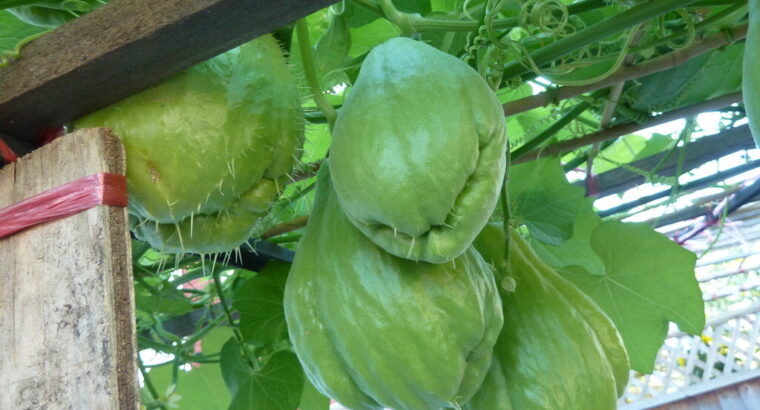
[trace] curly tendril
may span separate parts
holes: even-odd
[[[70,12],[79,13],[85,13],[91,11],[92,7],[86,2],[82,0],[65,0],[60,4],[64,9]]]
[[[637,110],[625,104],[618,104],[616,107],[616,113],[631,121],[641,124],[647,122],[651,117],[650,113],[646,111]]]
[[[486,80],[494,91],[498,90],[502,82],[504,64],[509,60],[509,54],[502,49],[492,44],[487,47],[482,63],[479,66],[479,72]]]
[[[479,20],[478,19],[471,15],[468,11],[469,5],[473,0],[465,0],[462,6],[462,14],[465,16],[469,19],[475,21]]]
[[[564,34],[565,27],[568,25],[569,17],[569,12],[566,5],[558,0],[529,0],[523,4],[520,12],[519,19],[522,26],[526,28],[530,26],[537,27],[543,34],[556,35]]]
[[[683,17],[684,22],[686,25],[686,38],[680,43],[673,41],[668,41],[667,46],[674,50],[679,49],[685,48],[692,44],[696,36],[696,31],[695,22],[693,16],[682,9],[676,11]]]

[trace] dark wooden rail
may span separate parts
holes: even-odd
[[[113,0],[108,4],[45,35],[23,48],[23,58],[0,70],[0,132],[33,142],[44,128],[58,126],[131,95],[159,82],[171,75],[263,34],[288,24],[338,0]]]

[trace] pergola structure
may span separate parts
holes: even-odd
[[[690,337],[674,330],[660,353],[654,376],[634,375],[620,403],[621,408],[636,409],[659,405],[676,407],[677,401],[692,400],[719,391],[727,398],[726,387],[753,384],[755,393],[760,375],[760,260],[752,262],[760,250],[754,243],[760,238],[760,159],[747,126],[739,125],[695,140],[681,147],[685,152],[680,162],[661,153],[596,176],[598,196],[617,195],[646,182],[646,178],[630,169],[642,169],[667,177],[690,171],[737,152],[748,152],[745,162],[681,184],[599,211],[602,217],[633,217],[645,208],[679,193],[692,193],[718,186],[720,192],[695,199],[691,206],[674,209],[650,222],[697,253],[710,249],[697,271],[710,312],[709,325],[702,337]],[[0,136],[21,155],[33,150],[45,132],[144,89],[177,72],[331,4],[336,0],[285,0],[271,3],[253,0],[152,1],[148,0],[116,0],[35,40],[23,49],[23,58],[0,70]],[[740,92],[689,107],[684,107],[638,123],[620,124],[587,136],[583,143],[606,141],[660,123],[732,106],[742,100]],[[574,95],[613,85],[672,67],[674,63],[654,62],[645,67],[625,68],[596,88],[560,87],[558,95]],[[256,244],[256,253],[246,253],[231,262],[253,269],[269,259],[292,261],[293,252],[263,240]],[[724,38],[718,37],[704,40],[678,53],[684,60],[727,44]],[[505,105],[505,112],[512,113],[549,103],[547,95],[538,95]],[[137,408],[137,395],[135,390],[120,395],[120,408]],[[118,281],[131,281],[128,256],[114,271],[121,272]],[[166,324],[169,330],[181,335],[188,318],[179,318]],[[516,160],[528,160],[535,152],[532,145],[520,150]],[[557,154],[574,148],[573,142],[553,146]],[[137,389],[115,378],[117,389]],[[747,26],[732,33],[735,40],[745,35]],[[135,329],[124,329],[124,323],[111,323],[128,334]],[[568,164],[568,171],[582,164]],[[74,354],[78,346],[71,346],[69,353]],[[111,305],[103,309],[124,308]],[[8,307],[0,304],[0,313]],[[66,354],[59,350],[48,354]]]

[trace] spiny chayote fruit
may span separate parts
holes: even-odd
[[[509,259],[504,258],[505,237],[502,230],[488,224],[475,242],[475,246],[490,263],[500,268],[501,283],[508,278],[516,283],[512,292],[503,291],[504,326],[495,347],[491,369],[479,390],[467,405],[465,410],[489,410],[493,409],[536,410],[556,409],[569,410],[614,410],[617,406],[617,398],[623,394],[630,370],[628,357],[621,338],[611,320],[594,302],[540,259],[525,240],[515,231],[511,230]]]
[[[303,123],[297,89],[281,50],[273,37],[266,35],[191,68],[158,85],[81,119],[76,123],[78,127],[109,127],[122,141],[127,151],[129,206],[133,228],[138,237],[151,243],[154,248],[169,252],[189,252],[208,253],[229,251],[247,240],[257,228],[257,221],[266,213],[290,170],[303,140]]]
[[[331,174],[341,206],[353,224],[374,242],[390,253],[408,259],[438,263],[450,261],[464,252],[487,221],[496,205],[506,166],[506,137],[503,111],[497,97],[478,73],[462,61],[421,42],[406,38],[394,38],[373,49],[362,64],[360,74],[336,121],[331,149]]]
[[[399,410],[458,408],[475,393],[490,367],[493,347],[502,325],[501,305],[491,269],[472,246],[451,262],[440,264],[413,261],[388,254],[358,231],[343,213],[329,179],[329,172],[325,165],[319,170],[314,207],[286,283],[284,304],[289,336],[308,378],[324,394],[352,409],[380,409],[387,407]]]

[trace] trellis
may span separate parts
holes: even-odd
[[[30,44],[24,51],[25,58],[0,71],[0,130],[18,146],[20,140],[33,141],[41,130],[49,126],[59,126],[82,115],[107,105],[151,85],[172,74],[254,37],[283,25],[335,1],[290,0],[281,2],[262,2],[250,0],[204,0],[191,2],[170,0],[160,2],[140,0],[114,0],[105,7],[72,22]],[[658,369],[656,373],[631,384],[624,399],[643,404],[648,396],[653,400],[663,395],[687,391],[693,384],[706,381],[719,381],[705,386],[716,386],[747,377],[757,376],[758,314],[757,310],[712,321],[705,334],[714,339],[708,344],[701,339],[679,334],[672,335],[658,357]],[[726,149],[716,144],[714,151],[707,151],[706,156],[714,158]],[[701,47],[723,45],[723,40],[716,37]],[[681,366],[677,359],[688,352],[686,365]],[[608,78],[609,84],[634,77]],[[694,379],[695,369],[701,369],[703,377]],[[741,366],[729,361],[729,357],[741,359]],[[720,347],[721,343],[730,347],[724,356]],[[716,371],[715,363],[723,363],[723,370]],[[755,347],[753,353],[745,349],[747,343]],[[611,186],[622,181],[610,181]],[[703,361],[699,353],[707,355]],[[656,380],[666,380],[658,385]]]
[[[632,372],[629,383],[619,403],[619,408],[623,410],[634,410],[650,408],[747,380],[760,377],[760,306],[753,307],[723,316],[709,321],[701,336],[691,336],[681,332],[672,333],[658,353],[654,372],[649,375],[642,375]]]

